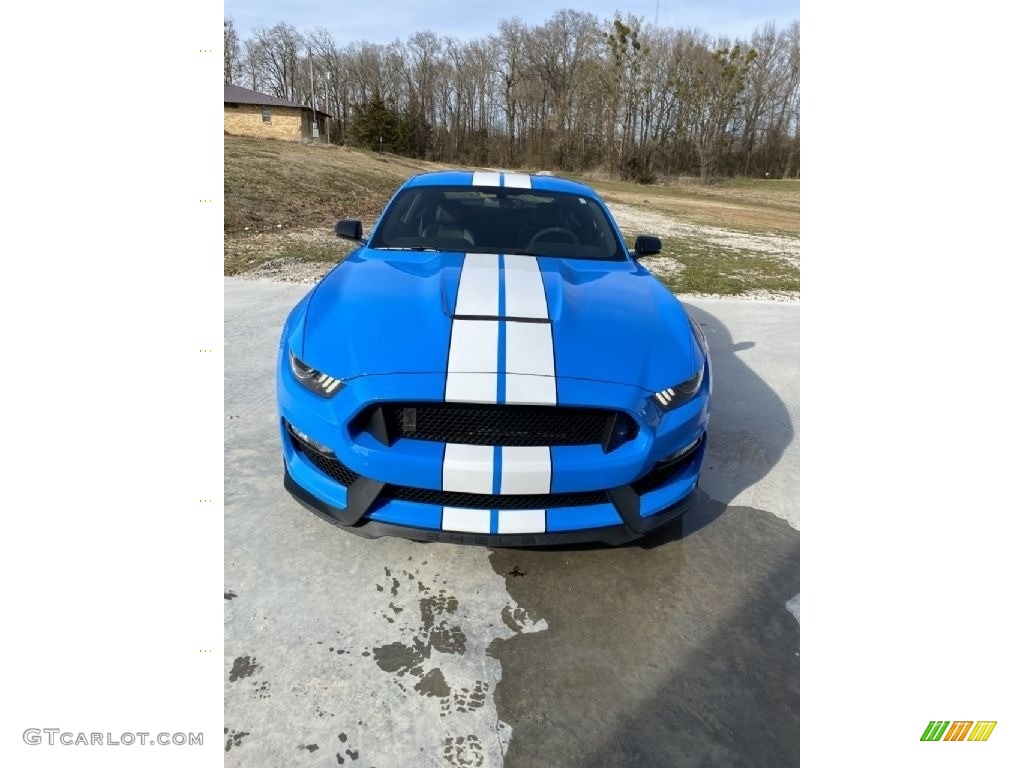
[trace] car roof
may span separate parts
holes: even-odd
[[[456,171],[440,171],[423,173],[412,177],[406,182],[405,187],[435,186],[457,186],[474,187],[474,177],[478,174],[488,174],[487,183],[478,186],[506,186],[506,176],[528,176],[531,188],[543,191],[560,192],[574,194],[581,194],[591,197],[598,197],[593,189],[583,184],[570,180],[546,174],[526,174],[509,171],[492,171],[478,172],[460,170]],[[493,183],[494,178],[498,178],[498,185]]]

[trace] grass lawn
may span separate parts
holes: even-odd
[[[225,232],[224,273],[243,276],[269,263],[285,261],[327,268],[342,259],[355,245],[333,236],[333,225],[339,218],[360,218],[369,230],[398,186],[413,174],[447,167],[438,164],[350,148],[225,136]],[[624,211],[658,215],[651,234],[663,233],[663,253],[646,263],[675,292],[733,295],[777,295],[794,297],[799,295],[799,180],[759,179],[731,179],[705,185],[694,179],[674,179],[670,183],[646,185],[604,180],[597,174],[579,178]],[[744,247],[744,237],[757,239],[756,247]],[[622,226],[630,240],[638,233]]]

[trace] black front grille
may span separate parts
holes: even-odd
[[[480,509],[529,510],[581,506],[605,503],[609,500],[605,491],[570,493],[512,495],[495,494],[491,495],[431,490],[392,485],[388,485],[382,492],[382,498],[451,507]]]
[[[388,440],[403,437],[426,441],[475,445],[532,446],[603,444],[618,412],[594,408],[521,405],[499,405],[448,403],[388,403],[372,407],[355,423],[361,428],[374,428],[375,410],[379,412]],[[619,419],[625,419],[622,438],[626,440],[636,438],[637,424],[630,418],[622,413]]]

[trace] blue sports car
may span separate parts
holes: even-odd
[[[366,239],[359,220],[338,221],[336,234],[362,244],[300,301],[287,318],[279,348],[277,387],[286,488],[306,507],[357,534],[503,546],[523,546],[595,541],[617,544],[639,538],[683,514],[696,501],[711,395],[711,368],[705,336],[681,304],[638,260],[661,250],[658,237],[639,236],[631,253],[604,203],[587,186],[548,175],[488,172],[436,172],[413,177],[398,190]]]

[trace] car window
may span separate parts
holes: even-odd
[[[377,226],[369,247],[404,249],[515,253],[571,258],[623,260],[627,258],[611,221],[597,201],[587,195],[514,188],[420,186],[407,189],[399,193]]]

